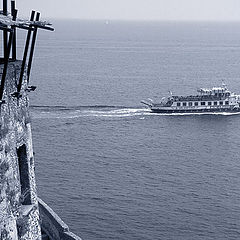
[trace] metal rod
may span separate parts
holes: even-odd
[[[31,47],[30,52],[28,65],[27,72],[27,82],[29,83],[30,74],[31,70],[32,63],[34,50],[36,41],[37,32],[38,28],[36,26],[33,32]],[[38,11],[36,17],[35,21],[39,21],[40,19],[40,14]]]
[[[7,52],[7,44],[8,46],[7,41],[7,39],[8,35],[7,31],[3,31],[3,38],[4,52],[4,59]],[[3,15],[7,16],[7,0],[3,0]]]
[[[29,28],[27,35],[25,46],[23,58],[22,63],[21,70],[20,74],[19,81],[17,89],[17,92],[20,93],[22,85],[22,83],[25,67],[28,51],[30,40],[31,35],[31,31]],[[34,20],[35,12],[36,11],[32,11],[30,19],[30,21],[33,21]]]
[[[46,26],[42,26],[37,24],[32,24],[32,26],[36,26],[38,28],[47,30],[54,31],[54,28]]]
[[[15,60],[16,60],[16,29],[14,26],[13,31],[13,35],[12,50],[12,59]],[[16,17],[14,17],[16,10],[17,12],[15,5],[15,0],[12,0],[11,3],[11,13],[13,17],[13,21],[16,21]]]
[[[0,100],[2,100],[4,91],[5,81],[7,73],[8,64],[9,60],[9,57],[11,49],[12,42],[13,32],[10,32],[9,37],[7,48],[7,49],[4,60],[4,66],[2,76],[0,90]]]

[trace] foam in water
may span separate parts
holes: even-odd
[[[240,113],[218,112],[220,113],[153,113],[150,109],[146,108],[124,108],[112,109],[112,107],[107,108],[107,107],[102,108],[94,107],[96,108],[90,107],[76,107],[68,107],[64,108],[64,107],[59,108],[53,107],[44,108],[36,107],[38,108],[33,108],[32,117],[36,119],[42,118],[47,119],[52,119],[57,118],[59,119],[87,117],[101,117],[108,118],[124,117],[145,116],[149,115],[154,116],[181,116],[204,115],[219,115],[226,116],[235,115],[239,115]]]
[[[150,112],[150,110],[145,108],[125,108],[113,109],[110,107],[109,111],[108,109],[107,111],[105,107],[102,111],[97,106],[95,109],[91,108],[87,108],[79,109],[79,107],[76,107],[75,110],[72,108],[64,109],[60,109],[56,110],[56,108],[51,109],[50,107],[46,109],[37,107],[39,108],[33,108],[32,115],[33,118],[69,118],[90,117],[129,117],[133,116],[142,115],[146,112]]]

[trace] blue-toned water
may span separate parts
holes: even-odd
[[[240,92],[240,23],[180,23],[128,22],[80,21],[54,21],[56,31],[52,33],[40,32],[33,67],[31,84],[39,87],[31,95],[31,108],[38,191],[40,197],[48,203],[70,227],[72,231],[79,235],[85,240],[166,239],[240,239],[240,115],[223,114],[199,115],[165,115],[153,114],[139,103],[142,99],[166,96],[170,90],[175,94],[194,94],[197,88],[220,85],[223,78],[233,92]]]

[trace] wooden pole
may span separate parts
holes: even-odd
[[[10,54],[11,50],[11,48],[13,40],[13,36],[15,27],[13,26],[12,26],[10,31],[9,38],[7,46],[7,48],[4,60],[4,66],[2,76],[0,90],[0,100],[2,100],[4,91],[6,75],[7,75],[7,71],[9,59]],[[13,15],[13,19],[16,20],[17,14],[17,10],[14,10]]]
[[[4,59],[6,59],[5,54],[6,56],[7,50],[7,44],[8,46],[7,41],[8,34],[7,31],[3,31],[3,38],[4,52]],[[7,0],[3,0],[3,15],[7,16]]]
[[[28,65],[27,72],[27,82],[29,83],[30,74],[31,70],[32,63],[34,50],[36,41],[37,32],[38,28],[36,27],[35,26],[33,33],[31,47],[30,52]],[[40,14],[38,11],[36,17],[35,21],[39,21],[40,19]]]
[[[14,26],[13,31],[13,35],[12,50],[12,60],[14,60],[15,62],[16,58],[16,29]],[[14,15],[16,10],[15,4],[15,0],[12,0],[11,3],[11,13],[13,17],[13,21],[17,20],[16,19],[16,16],[14,19]]]
[[[7,72],[8,64],[9,57],[11,49],[12,42],[13,32],[12,30],[9,35],[9,39],[8,42],[5,56],[4,61],[4,66],[2,76],[0,90],[0,100],[2,100],[4,91],[5,81]]]
[[[21,70],[20,74],[19,81],[17,89],[17,92],[20,93],[22,85],[22,83],[25,67],[28,51],[30,41],[31,33],[31,31],[33,30],[29,29],[27,35],[25,46],[23,58],[22,63]],[[32,11],[30,19],[30,21],[33,21],[34,20],[35,12],[36,11]]]

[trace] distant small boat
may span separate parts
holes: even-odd
[[[221,87],[205,88],[201,88],[197,90],[198,94],[197,95],[181,96],[173,96],[172,94],[167,98],[162,98],[160,102],[155,102],[149,98],[147,101],[140,101],[144,104],[150,108],[152,112],[159,113],[191,113],[226,112],[234,112],[232,113],[240,112],[240,96],[228,90],[224,83]]]

